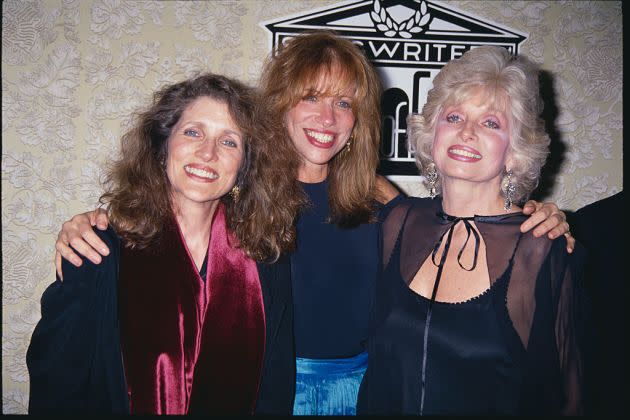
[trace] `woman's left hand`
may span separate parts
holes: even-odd
[[[555,203],[540,203],[534,200],[529,200],[523,207],[523,213],[526,215],[531,215],[520,227],[521,232],[526,232],[535,227],[533,234],[536,238],[546,234],[550,239],[554,239],[564,234],[567,241],[567,252],[572,253],[575,246],[575,239],[571,234],[566,218],[566,214],[558,208]]]

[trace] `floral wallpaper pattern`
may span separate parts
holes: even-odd
[[[9,414],[27,413],[29,380],[24,359],[32,331],[40,316],[39,300],[44,289],[54,280],[54,241],[62,223],[74,214],[94,207],[100,194],[101,167],[117,151],[118,137],[128,123],[128,116],[160,86],[209,69],[254,84],[269,47],[268,33],[259,22],[338,3],[333,0],[226,0],[202,1],[44,0],[4,0],[2,4],[2,412]],[[554,123],[563,153],[554,181],[543,198],[557,202],[561,208],[573,210],[623,190],[622,149],[623,134],[622,105],[622,10],[620,1],[446,1],[442,4],[529,34],[521,49],[552,75],[556,112]],[[398,184],[411,195],[425,195],[425,189],[417,184]]]

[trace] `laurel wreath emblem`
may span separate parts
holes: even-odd
[[[383,32],[386,37],[393,37],[397,35],[403,38],[411,38],[412,34],[421,32],[423,28],[429,21],[432,16],[428,12],[426,1],[422,0],[413,0],[417,3],[420,3],[420,9],[416,10],[415,14],[408,19],[399,23],[393,20],[387,10],[381,4],[380,0],[374,0],[373,5],[373,10],[370,14],[373,21],[379,31]]]

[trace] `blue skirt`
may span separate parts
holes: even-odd
[[[320,359],[296,358],[296,392],[293,413],[295,415],[355,415],[358,391],[367,366],[367,351],[353,357],[336,359]]]

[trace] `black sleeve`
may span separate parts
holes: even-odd
[[[563,257],[552,257],[551,266],[558,265],[556,277],[563,279],[556,291],[557,295],[557,302],[555,322],[555,337],[558,350],[564,390],[564,404],[562,414],[567,415],[575,415],[584,414],[584,367],[586,328],[589,316],[588,302],[585,295],[582,281],[583,269],[584,249],[577,243],[573,254],[566,254],[563,244],[561,249],[555,252]]]
[[[128,413],[129,407],[122,363],[118,325],[117,300],[117,285],[119,254],[119,240],[110,227],[106,232],[95,230],[111,250],[110,255],[104,258],[101,264],[96,265],[84,258],[81,267],[76,267],[64,260],[62,264],[64,280],[58,279],[43,292],[41,302],[41,319],[34,330],[26,357],[26,362],[30,377],[29,414],[47,413]]]
[[[552,246],[542,264],[535,283],[535,297],[530,304],[524,306],[526,312],[530,307],[534,314],[528,340],[526,341],[528,357],[524,390],[527,414],[549,414],[578,415],[584,413],[584,345],[586,318],[588,312],[582,287],[583,249],[578,245],[572,254],[567,254],[564,236],[552,241]],[[515,326],[522,325],[524,320],[530,317],[516,317],[512,318]],[[513,309],[519,304],[512,299]]]
[[[273,264],[257,263],[263,295],[266,323],[266,339],[264,360],[255,412],[258,415],[291,415],[293,411],[293,406],[295,390],[295,354],[293,328],[293,303],[292,298],[290,258],[285,255]]]

